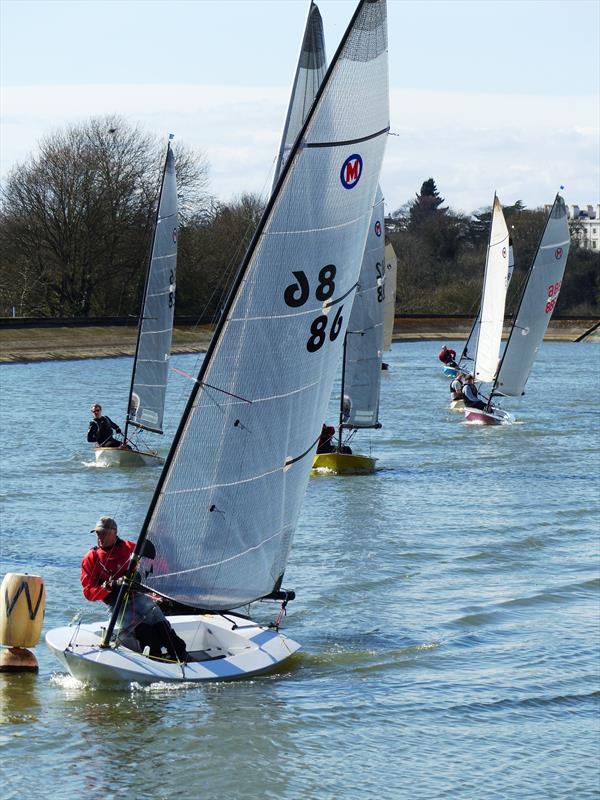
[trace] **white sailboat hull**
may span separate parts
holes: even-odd
[[[101,466],[110,467],[140,467],[150,465],[163,465],[164,459],[155,451],[145,451],[124,449],[115,447],[113,448],[102,448],[100,447],[95,449],[95,453],[96,463]]]
[[[202,614],[168,618],[175,632],[186,641],[187,650],[196,660],[186,664],[154,659],[121,646],[106,648],[100,647],[103,631],[100,623],[53,629],[46,636],[46,644],[66,669],[78,680],[96,685],[119,685],[135,683],[221,681],[245,678],[277,669],[279,665],[299,649],[300,645],[272,628],[259,625],[246,618],[232,615]]]

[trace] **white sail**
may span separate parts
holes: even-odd
[[[569,252],[570,238],[566,206],[562,197],[557,195],[551,210],[535,257],[527,278],[517,313],[503,354],[501,363],[492,393],[510,396],[520,396],[523,392],[538,351],[541,345],[559,293]]]
[[[164,409],[172,336],[175,296],[178,212],[177,207],[177,192],[174,157],[170,146],[168,146],[155,226],[153,243],[144,292],[144,296],[138,332],[138,340],[134,362],[130,396],[127,415],[127,424],[162,434]]]
[[[472,371],[472,366],[469,362],[473,361],[476,343],[479,335],[479,327],[481,316],[481,304],[474,320],[468,337],[465,344],[459,360],[459,368],[463,371]],[[514,250],[512,240],[509,238],[509,258],[506,287],[507,292],[511,281],[514,269]]]
[[[385,261],[384,214],[384,199],[380,188],[378,187],[360,272],[359,283],[355,296],[346,337],[343,382],[343,396],[344,410],[342,423],[345,428],[362,428],[379,427],[378,419],[383,339]]]
[[[311,107],[326,71],[327,64],[322,19],[317,6],[311,1],[296,72],[294,80],[275,168],[273,187],[275,187],[283,166]]]
[[[391,348],[395,317],[396,288],[397,284],[397,258],[392,244],[388,242],[385,246],[384,256],[385,260],[384,301],[384,327],[383,350],[388,352]]]
[[[473,374],[477,381],[490,382],[494,379],[498,366],[506,298],[509,255],[509,235],[499,199],[495,196],[492,213],[479,321],[479,331],[475,353]]]
[[[358,278],[382,162],[388,127],[387,35],[385,0],[361,1],[283,171],[247,254],[189,400],[151,504],[139,541],[150,538],[158,552],[148,584],[162,595],[196,607],[214,611],[236,608],[272,592],[282,577],[328,403]]]

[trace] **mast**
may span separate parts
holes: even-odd
[[[180,567],[151,576],[152,589],[164,578],[157,591],[165,596],[196,597],[189,605],[216,611],[234,608],[265,596],[268,582],[285,565],[310,470],[309,454],[313,454],[317,439],[306,449],[307,442],[325,413],[342,340],[333,344],[347,326],[342,302],[354,291],[367,232],[368,211],[375,195],[389,125],[387,91],[381,91],[366,114],[369,79],[387,75],[385,0],[361,0],[284,166],[239,271],[193,387],[143,523],[125,584],[121,589],[102,645],[107,647],[145,539],[154,531],[163,547],[175,548],[183,541],[175,535],[185,528],[184,554],[198,555],[193,569]],[[297,240],[310,256],[297,265],[308,272],[293,272],[298,284],[276,286],[280,254],[297,255],[293,245]],[[290,392],[278,396],[274,370],[256,361],[256,341],[285,365]],[[360,113],[349,115],[337,89],[349,75],[355,81]],[[227,561],[203,563],[207,542],[214,547],[229,547]],[[297,224],[286,228],[290,207],[298,193],[313,200],[301,206]],[[231,476],[231,451],[242,436],[248,445],[248,456],[235,462],[236,477]],[[326,205],[319,177],[321,165],[326,169],[325,186],[338,197],[335,206]],[[345,255],[334,284],[335,266],[326,261],[345,244]],[[261,558],[258,548],[268,556],[257,575],[242,571],[244,566]],[[275,486],[285,516],[263,502]],[[244,532],[242,546],[234,536],[223,542],[222,524]],[[266,339],[271,330],[288,332],[292,347],[274,335]],[[312,282],[313,293],[306,299],[299,277]],[[193,459],[199,445],[212,450],[201,459]],[[173,576],[182,576],[184,586],[168,588]],[[294,367],[298,357],[306,373],[300,380]],[[169,518],[182,512],[181,525],[171,526]],[[284,415],[272,425],[271,407]],[[257,512],[249,525],[244,517],[247,509]],[[306,325],[308,313],[315,316],[310,334]],[[302,424],[295,428],[290,424],[300,413]],[[338,82],[323,98],[334,75]],[[252,579],[247,584],[238,582],[242,574]],[[194,508],[190,508],[189,492],[194,492]],[[350,193],[354,187],[362,176],[361,188]],[[299,403],[301,390],[309,403]],[[216,439],[214,424],[219,425],[220,439]],[[356,148],[366,156],[364,174],[362,158]],[[273,445],[265,450],[266,436]],[[229,364],[242,364],[232,371]],[[306,309],[293,311],[307,302]]]
[[[342,453],[342,432],[343,428],[344,406],[345,380],[346,355],[347,349],[347,339],[349,332],[347,331],[344,337],[342,355],[342,361],[340,405],[339,425],[338,444],[338,451]]]
[[[128,430],[130,423],[130,410],[132,405],[137,363],[139,355],[144,319],[144,312],[148,295],[150,280],[151,269],[154,255],[158,225],[161,207],[161,202],[171,147],[171,140],[174,134],[170,134],[169,136],[162,174],[154,221],[151,246],[149,253],[145,278],[144,287],[138,322],[138,329],[133,363],[132,368],[129,394],[127,403],[125,423],[124,440],[126,443]],[[155,430],[154,432],[162,434],[162,430]]]

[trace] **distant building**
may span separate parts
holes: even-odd
[[[600,202],[594,207],[588,204],[584,209],[574,204],[568,207],[568,216],[571,223],[578,223],[575,229],[572,230],[572,236],[577,238],[582,248],[590,250],[600,250]]]

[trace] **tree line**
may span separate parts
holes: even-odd
[[[143,288],[166,145],[122,119],[113,115],[66,127],[42,139],[37,153],[11,171],[2,185],[0,215],[0,316],[17,316],[90,318],[137,315]],[[474,313],[479,301],[491,208],[464,215],[445,206],[432,177],[424,182],[416,197],[386,218],[386,233],[398,255],[397,313]],[[180,212],[179,219],[176,314],[206,321],[215,318],[264,209],[264,201],[254,194],[244,194],[224,204],[209,193],[208,165],[204,157],[181,145],[174,145]],[[573,316],[598,314],[600,299],[597,254],[581,249],[574,238],[556,313]],[[544,210],[527,210],[519,201],[504,209],[516,252],[515,287],[521,282],[535,252],[546,217]]]

